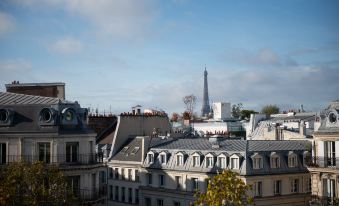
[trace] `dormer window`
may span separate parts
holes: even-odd
[[[161,155],[160,153],[159,159],[161,164],[166,164],[166,155],[167,154],[163,153]]]
[[[262,169],[263,167],[263,157],[257,153],[255,153],[252,157],[253,165],[253,169]]]
[[[222,154],[218,156],[217,161],[218,167],[221,167],[219,168],[225,169],[227,165],[227,159],[226,155]]]
[[[297,166],[297,156],[294,152],[290,152],[288,156],[288,166],[292,168]]]
[[[206,168],[212,168],[214,165],[214,155],[210,153],[208,154],[207,154],[205,159],[206,161],[206,166],[205,164]]]
[[[240,158],[237,154],[233,154],[230,158],[230,169],[239,169],[239,164]]]
[[[180,152],[176,154],[176,165],[179,166],[183,166],[184,164],[184,154],[181,152]]]
[[[193,167],[199,167],[200,165],[200,156],[196,155],[197,156],[193,156]]]
[[[148,164],[150,164],[154,163],[154,153],[149,153],[148,152],[147,157]]]
[[[280,156],[274,152],[272,152],[270,158],[270,162],[271,168],[280,168]]]
[[[203,156],[203,154],[199,152],[196,152],[192,154],[192,163],[193,167],[200,167],[202,159],[201,159]]]

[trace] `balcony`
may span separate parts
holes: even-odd
[[[339,157],[330,157],[312,156],[314,157],[306,158],[305,157],[305,162],[308,167],[329,168],[338,169],[339,167]]]
[[[90,203],[94,203],[102,200],[105,199],[107,194],[106,187],[100,187],[102,188],[84,189],[80,189],[78,190],[78,194],[75,194],[78,200],[79,201],[83,203],[89,204]]]
[[[88,165],[102,163],[103,161],[103,155],[101,154],[97,154],[91,153],[89,154],[80,154],[64,155],[66,154],[60,155],[50,155],[46,156],[32,155],[10,155],[5,157],[6,161],[1,163],[0,165],[7,164],[15,162],[24,161],[30,163],[39,161],[43,162],[47,164],[56,164],[60,166],[82,165]]]

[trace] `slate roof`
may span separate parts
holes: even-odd
[[[124,144],[126,145],[115,155],[113,157],[111,160],[124,161],[129,161],[142,162],[142,139],[137,137],[133,139],[130,139],[128,144]],[[132,153],[132,152],[135,147],[139,147],[139,148],[136,153]],[[128,149],[127,150],[123,152],[122,150],[124,147],[128,147]]]
[[[214,164],[217,160],[217,156],[221,154],[227,154],[228,157],[236,153],[240,158],[240,167],[235,171],[240,173],[242,175],[254,175],[277,174],[289,173],[306,172],[307,170],[302,161],[304,152],[309,148],[310,142],[304,140],[284,141],[274,140],[270,141],[264,140],[222,140],[218,141],[218,147],[212,146],[216,144],[206,139],[201,138],[181,139],[169,139],[161,140],[153,138],[157,142],[152,144],[149,151],[153,151],[156,154],[154,163],[149,164],[145,158],[143,166],[148,169],[163,169],[183,171],[191,171],[207,173],[216,173],[222,170],[216,164],[211,168],[206,167],[205,156],[209,153],[214,154]],[[251,156],[255,153],[259,153],[263,158],[264,166],[262,169],[253,169],[252,160]],[[274,152],[281,157],[281,167],[273,170],[270,166],[270,158],[271,152]],[[298,166],[294,168],[288,167],[288,155],[290,151],[298,155]],[[175,154],[181,150],[187,154],[184,165],[178,166],[176,163]],[[165,150],[169,152],[169,158],[167,164],[161,164],[157,158],[157,154]],[[202,153],[202,161],[200,167],[193,167],[193,154],[197,152]]]
[[[48,97],[37,96],[31,95],[20,94],[7,92],[0,92],[0,105],[45,105],[62,103],[70,103],[72,102],[65,101],[58,98]]]

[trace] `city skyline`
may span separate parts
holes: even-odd
[[[15,80],[25,83],[34,82],[66,82],[66,99],[77,100],[84,107],[98,108],[102,111],[117,113],[127,111],[136,104],[144,106],[162,109],[169,113],[184,111],[183,96],[193,94],[199,98],[195,111],[199,113],[202,104],[203,84],[203,70],[207,64],[210,102],[225,101],[234,104],[241,102],[245,108],[258,110],[266,104],[276,104],[283,109],[296,108],[303,104],[307,111],[318,110],[327,106],[329,101],[338,99],[339,59],[339,3],[335,1],[285,1],[281,2],[261,1],[260,4],[248,1],[216,1],[212,4],[204,1],[177,0],[162,2],[148,0],[135,2],[130,0],[118,1],[99,1],[55,0],[44,2],[33,0],[22,1],[16,0],[0,1],[0,91],[5,91],[5,85]]]

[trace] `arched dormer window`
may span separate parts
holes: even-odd
[[[288,167],[293,168],[293,167],[297,167],[297,155],[292,151],[290,151],[288,155]]]
[[[270,156],[270,164],[271,168],[280,168],[280,154],[279,156],[276,152],[272,152]]]
[[[184,164],[185,157],[184,159],[185,156],[185,153],[183,152],[178,152],[176,155],[176,166],[183,166]]]
[[[192,154],[192,166],[195,167],[200,167],[201,163],[201,159],[203,155],[201,154],[203,153],[197,152],[196,152]]]
[[[213,153],[208,153],[205,157],[205,167],[208,168],[213,168],[214,166],[214,162],[215,154]]]
[[[149,164],[153,164],[154,162],[155,153],[152,151],[151,151],[147,153],[147,163]]]
[[[253,169],[262,169],[263,167],[263,159],[262,155],[261,155],[257,153],[255,153],[255,154],[251,156],[253,165]]]
[[[166,165],[168,160],[169,154],[167,151],[163,151],[159,153],[159,157],[158,157],[160,164],[164,165],[165,163]]]
[[[230,157],[230,169],[239,169],[240,161],[240,159],[241,155],[236,153],[234,155],[233,153]]]
[[[217,160],[217,164],[219,168],[223,169],[227,168],[228,163],[229,159],[228,155],[224,153],[223,153],[219,155],[218,154]]]

